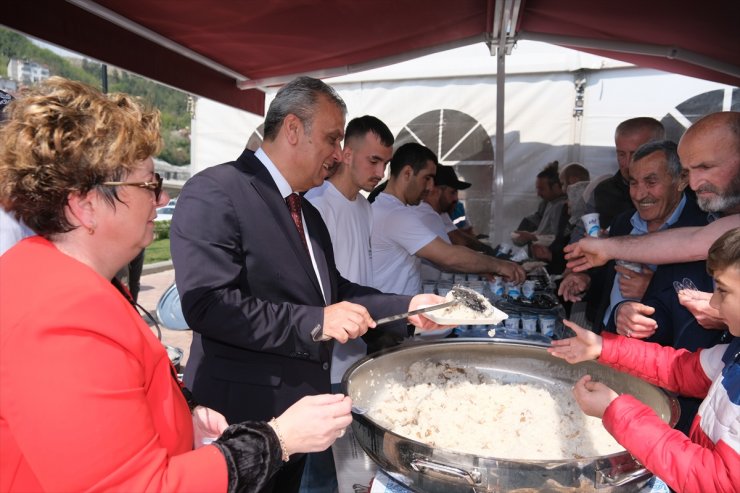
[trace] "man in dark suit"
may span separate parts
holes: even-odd
[[[332,163],[340,160],[346,107],[334,90],[319,80],[302,76],[282,88],[277,94],[266,115],[263,146],[255,152],[245,150],[238,160],[209,168],[191,178],[181,192],[171,228],[172,255],[184,316],[195,333],[184,378],[198,402],[222,412],[229,422],[271,419],[305,395],[330,392],[330,369],[332,346],[360,336],[375,325],[373,319],[444,301],[436,295],[394,296],[346,281],[336,270],[330,237],[318,211],[297,194],[322,184]],[[277,474],[266,491],[297,492],[306,456],[294,456]],[[440,328],[429,320],[417,315],[408,321],[423,328]],[[406,321],[384,327],[399,334],[408,335]]]

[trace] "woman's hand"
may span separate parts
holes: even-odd
[[[602,348],[602,337],[567,320],[563,320],[564,325],[570,328],[576,333],[576,337],[559,340],[553,340],[550,347],[546,350],[553,356],[563,359],[572,364],[584,361],[592,360],[596,359],[600,356]]]
[[[219,437],[228,426],[228,423],[223,415],[212,409],[202,406],[198,406],[193,410],[192,417],[194,436],[194,450],[202,446],[208,444]]]
[[[287,409],[283,414],[276,418],[278,434],[282,437],[288,454],[323,451],[333,444],[338,437],[343,436],[345,428],[352,423],[351,408],[352,402],[350,398],[341,394],[323,394],[304,397]]]
[[[602,418],[606,409],[612,401],[618,397],[617,393],[602,383],[593,381],[591,375],[586,375],[577,382],[573,388],[573,393],[576,400],[580,407],[587,415],[599,418]]]

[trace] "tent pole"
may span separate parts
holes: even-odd
[[[493,237],[493,246],[498,245],[503,241],[504,207],[503,184],[504,186],[504,133],[505,67],[505,48],[500,46],[496,53],[497,59],[496,88],[496,127],[495,150],[495,164],[494,199],[492,206],[491,214],[494,220]]]

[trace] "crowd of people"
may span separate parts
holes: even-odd
[[[189,361],[180,383],[162,345],[136,311],[132,294],[115,277],[152,242],[156,209],[169,200],[151,160],[160,149],[159,113],[126,94],[104,94],[83,84],[55,77],[27,91],[9,105],[0,132],[0,218],[27,231],[4,244],[0,259],[0,491],[193,491],[330,493],[338,488],[330,446],[345,435],[351,420],[351,399],[338,392],[346,369],[369,352],[425,331],[446,328],[421,315],[376,327],[376,319],[444,301],[443,297],[422,291],[422,283],[450,270],[522,283],[527,275],[519,263],[496,256],[497,250],[453,222],[460,191],[471,187],[428,148],[415,142],[396,146],[388,125],[370,114],[345,122],[347,109],[339,94],[320,80],[302,76],[280,88],[266,113],[262,146],[192,176],[181,192],[170,230],[172,258],[184,316],[194,332]],[[536,177],[535,187],[541,202],[536,212],[524,218],[511,239],[562,277],[558,292],[566,303],[588,300],[591,326],[588,330],[566,321],[574,336],[552,342],[551,354],[573,363],[593,359],[680,394],[681,420],[673,430],[647,406],[586,376],[573,389],[583,411],[598,418],[630,453],[676,491],[735,491],[740,481],[740,204],[740,112],[720,112],[698,119],[677,143],[665,140],[662,124],[651,118],[632,118],[617,126],[615,140],[618,168],[614,175],[593,179],[586,165],[549,163]],[[589,237],[579,218],[598,212],[601,237]],[[54,378],[49,378],[47,361],[55,361]]]

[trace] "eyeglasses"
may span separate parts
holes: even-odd
[[[151,182],[105,182],[100,185],[107,186],[134,186],[152,191],[155,197],[155,201],[158,202],[162,191],[163,183],[163,179],[158,173],[154,173],[155,181]]]

